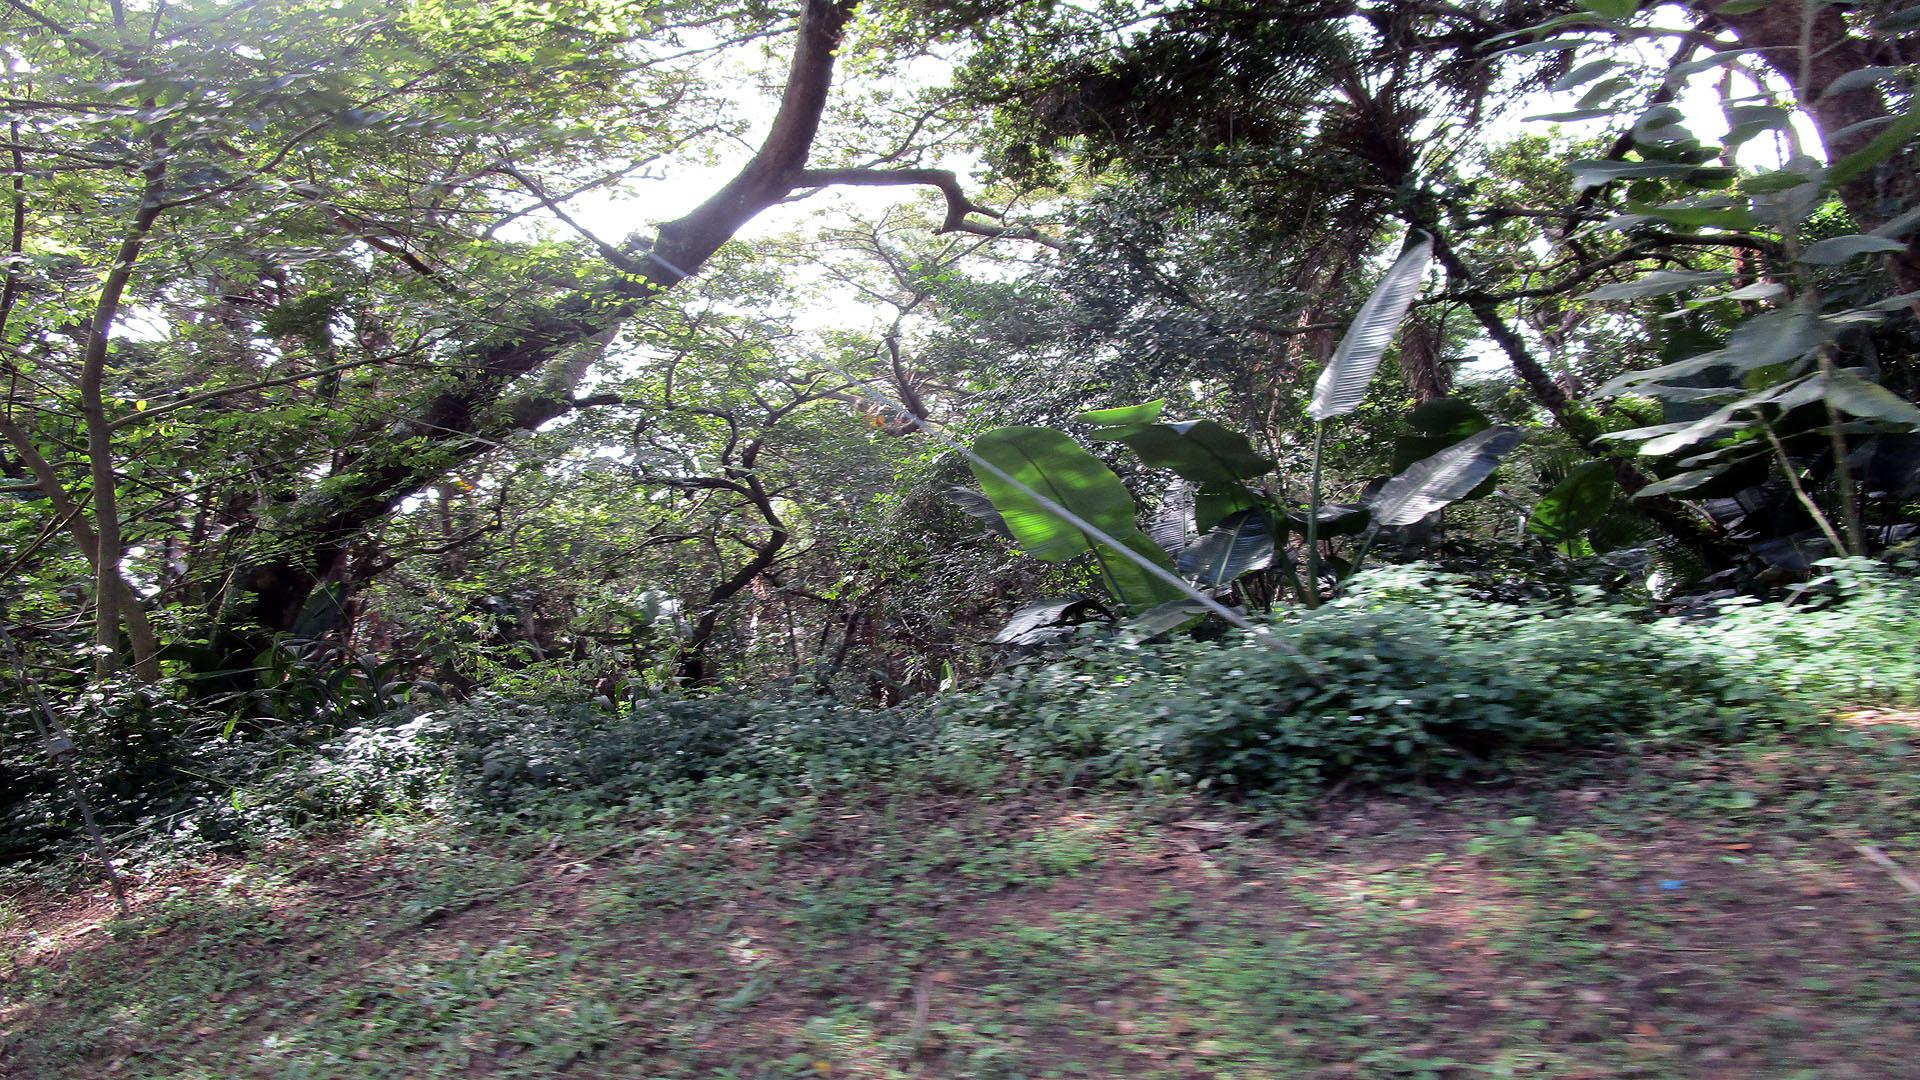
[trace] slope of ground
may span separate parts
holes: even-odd
[[[1310,820],[1262,820],[1213,805],[982,782],[987,791],[884,790],[676,820],[583,808],[569,821],[398,824],[146,882],[133,917],[116,920],[102,898],[16,896],[0,914],[0,1075],[11,1077],[1111,1077],[1885,1078],[1913,1074],[1920,1033],[1920,787],[1910,718],[1853,724],[1832,739],[1606,764],[1497,789],[1332,799]]]

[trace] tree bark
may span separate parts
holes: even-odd
[[[121,609],[126,590],[120,571],[123,548],[117,500],[118,481],[112,423],[106,414],[103,385],[111,333],[124,292],[146,240],[162,210],[166,169],[163,141],[156,135],[150,142],[150,159],[143,171],[145,179],[140,203],[108,274],[91,319],[78,387],[92,479],[95,541],[96,671],[102,678],[118,670]]]
[[[1496,305],[1483,295],[1474,276],[1433,222],[1415,223],[1433,235],[1435,257],[1447,271],[1457,287],[1468,295],[1467,306],[1490,338],[1504,351],[1518,376],[1537,400],[1554,418],[1559,427],[1586,452],[1608,461],[1618,484],[1631,497],[1653,481],[1630,462],[1613,456],[1597,442],[1595,424],[1579,412],[1572,398],[1532,354],[1515,331],[1501,317]],[[1714,529],[1675,500],[1661,495],[1635,501],[1635,506],[1666,533],[1701,559],[1711,569],[1724,569],[1731,564]]]
[[[1831,163],[1866,146],[1883,128],[1860,126],[1890,115],[1887,101],[1872,84],[1832,94],[1828,89],[1842,76],[1865,67],[1908,65],[1920,59],[1909,45],[1857,36],[1849,30],[1842,6],[1803,0],[1777,0],[1754,11],[1729,12],[1720,4],[1697,4],[1695,10],[1706,25],[1730,30],[1788,84],[1801,106],[1812,119]],[[1840,186],[1838,194],[1862,231],[1871,231],[1914,204],[1920,192],[1912,148],[1895,153],[1886,163]],[[1920,291],[1920,230],[1916,230],[1903,251],[1889,255],[1890,268],[1901,293]]]

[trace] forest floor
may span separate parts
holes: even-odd
[[[667,824],[583,808],[573,821],[540,827],[412,822],[281,848],[146,881],[133,916],[117,919],[102,896],[13,896],[0,911],[0,1077],[256,1077],[1231,1077],[1888,1078],[1915,1075],[1920,1047],[1920,767],[1920,718],[1862,715],[1820,741],[1766,743],[1688,755],[1595,761],[1496,788],[1331,797],[1308,818],[1251,817],[1213,803],[1019,787],[992,794],[893,789],[791,802],[778,812],[708,813]]]

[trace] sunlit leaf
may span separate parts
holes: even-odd
[[[1470,493],[1498,467],[1500,458],[1520,444],[1524,436],[1517,427],[1497,426],[1480,432],[1420,462],[1391,479],[1368,503],[1375,528],[1410,525]]]
[[[1413,239],[1366,300],[1316,382],[1308,413],[1316,422],[1353,412],[1364,398],[1367,387],[1394,334],[1417,295],[1432,255],[1433,237],[1417,230]]]

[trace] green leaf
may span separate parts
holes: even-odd
[[[1063,433],[1051,428],[1018,426],[992,430],[975,441],[974,452],[1018,481],[1120,540],[1138,534],[1135,501],[1115,474]],[[1043,561],[1065,561],[1093,549],[1095,539],[1035,500],[1029,493],[973,463],[975,476],[1023,549]]]
[[[1583,295],[1579,299],[1594,300],[1618,300],[1637,299],[1674,293],[1718,284],[1731,280],[1733,275],[1729,273],[1694,271],[1652,271],[1634,280],[1605,286]]]
[[[1165,408],[1166,400],[1160,399],[1139,405],[1125,406],[1082,412],[1072,418],[1077,421],[1099,428],[1130,428],[1151,424],[1157,421]]]
[[[1865,254],[1905,251],[1905,244],[1890,238],[1869,235],[1851,234],[1820,240],[1808,245],[1799,257],[1799,261],[1815,265],[1830,265],[1842,263]]]
[[[1834,329],[1805,307],[1765,312],[1750,319],[1735,329],[1721,349],[1653,369],[1630,372],[1615,378],[1596,391],[1599,396],[1614,396],[1623,392],[1654,393],[1649,384],[1681,380],[1723,366],[1742,373],[1797,360],[1831,339]]]
[[[1605,460],[1591,460],[1574,467],[1565,478],[1548,491],[1535,506],[1527,521],[1526,530],[1556,543],[1566,543],[1574,540],[1606,516],[1613,503],[1618,486],[1611,463]]]
[[[1920,431],[1920,408],[1904,400],[1885,388],[1846,371],[1835,371],[1825,386],[1824,397],[1834,408],[1853,416],[1885,421]]]
[[[1691,187],[1706,190],[1722,191],[1732,188],[1739,178],[1739,170],[1730,167],[1716,166],[1696,167],[1683,178],[1683,182]]]
[[[1750,209],[1743,206],[1670,204],[1652,207],[1630,204],[1629,208],[1634,214],[1682,226],[1735,230],[1755,228],[1759,223]],[[1725,201],[1726,196],[1715,196],[1714,200]]]
[[[1368,297],[1318,378],[1309,407],[1309,414],[1316,422],[1351,413],[1358,407],[1393,335],[1404,318],[1418,292],[1432,255],[1433,237],[1416,229],[1410,243]]]
[[[1580,0],[1580,6],[1588,11],[1607,19],[1618,21],[1626,19],[1633,15],[1638,9],[1638,0]]]
[[[1828,183],[1838,189],[1859,177],[1895,154],[1920,134],[1920,109],[1909,109],[1884,127],[1882,131],[1864,147],[1844,157],[1828,169]]]
[[[1846,72],[1829,83],[1820,93],[1820,100],[1857,90],[1871,88],[1882,82],[1902,78],[1902,69],[1897,67],[1870,66]]]
[[[1062,629],[1087,621],[1088,617],[1099,610],[1099,605],[1083,598],[1053,598],[1026,605],[1016,610],[1005,625],[992,640],[994,644],[1013,645],[1038,644],[1059,636]]]
[[[1738,105],[1725,109],[1730,129],[1725,141],[1729,145],[1738,145],[1769,131],[1786,129],[1792,122],[1792,112],[1776,106]]]
[[[1128,620],[1125,626],[1125,639],[1135,643],[1181,628],[1209,614],[1211,609],[1190,598],[1166,602],[1144,611]]]
[[[1549,52],[1564,52],[1597,45],[1611,46],[1616,43],[1609,38],[1591,37],[1557,37],[1511,46],[1493,54],[1494,59],[1512,56],[1531,55]],[[1488,39],[1488,43],[1535,32],[1540,27],[1529,27],[1522,30],[1508,32]]]
[[[1635,493],[1634,498],[1648,498],[1687,491],[1706,483],[1726,472],[1732,466],[1728,463],[1722,463],[1705,468],[1684,472],[1648,485]]]
[[[1420,435],[1448,438],[1452,441],[1457,441],[1491,426],[1491,422],[1482,410],[1467,400],[1458,397],[1448,396],[1433,399],[1417,406],[1408,414],[1407,421],[1411,429]]]
[[[1889,238],[1898,238],[1920,229],[1920,206],[1915,206],[1873,230],[1871,235]]]
[[[1135,560],[1104,544],[1095,544],[1094,551],[1103,582],[1112,596],[1129,612],[1142,612],[1163,603],[1188,596],[1180,587],[1149,572]],[[1171,573],[1174,568],[1166,553],[1143,534],[1136,531],[1129,535],[1116,534],[1129,549]]]
[[[1575,123],[1591,119],[1610,118],[1617,116],[1617,110],[1610,108],[1592,108],[1527,115],[1521,119],[1526,122]]]
[[[1644,441],[1638,453],[1645,456],[1665,456],[1707,440],[1745,429],[1750,422],[1737,417],[1771,404],[1783,411],[1820,399],[1823,382],[1816,376],[1776,384],[1723,406],[1700,419],[1606,434],[1601,438]]]
[[[1608,58],[1602,58],[1587,62],[1576,67],[1555,81],[1548,89],[1552,92],[1562,92],[1576,88],[1607,74],[1620,66],[1618,61]]]
[[[1170,554],[1176,555],[1191,543],[1196,529],[1194,521],[1195,516],[1196,494],[1193,486],[1182,480],[1177,479],[1170,483],[1159,505],[1146,522],[1144,532],[1157,545]]]
[[[1711,299],[1718,299],[1748,301],[1771,301],[1787,295],[1787,286],[1777,282],[1756,282]]]
[[[1631,130],[1631,137],[1635,144],[1644,147],[1675,148],[1697,146],[1699,141],[1685,125],[1683,112],[1671,106],[1659,105],[1649,110],[1637,119]]]
[[[1413,433],[1396,438],[1392,458],[1392,469],[1397,472],[1490,426],[1491,422],[1481,410],[1465,400],[1453,396],[1431,400],[1417,407],[1409,414],[1408,421]]]
[[[1611,159],[1579,159],[1570,163],[1576,193],[1624,179],[1660,179],[1685,177],[1695,170],[1695,166],[1679,163],[1655,162],[1624,162]]]
[[[1720,50],[1698,58],[1674,65],[1671,69],[1669,77],[1675,79],[1684,79],[1704,71],[1738,62],[1746,56],[1747,50],[1738,47]]]
[[[1885,15],[1876,24],[1874,29],[1880,33],[1891,35],[1920,27],[1920,5],[1915,5]]]
[[[964,512],[980,520],[990,532],[1012,540],[1013,532],[987,495],[981,490],[959,486],[952,486],[946,492],[948,499]]]
[[[1199,420],[1097,431],[1090,437],[1099,440],[1124,442],[1147,465],[1171,470],[1181,477],[1199,483],[1227,483],[1258,477],[1272,470],[1274,461],[1258,454],[1247,437],[1210,420]]]
[[[1236,512],[1261,505],[1260,497],[1240,483],[1225,484],[1210,484],[1201,486],[1194,494],[1194,523],[1197,530],[1207,532]]]
[[[1372,516],[1368,507],[1361,504],[1322,504],[1316,520],[1316,534],[1321,538],[1337,536],[1359,535],[1372,523]],[[1306,514],[1301,511],[1287,513],[1287,524],[1295,531],[1304,533],[1306,528]]]
[[[1783,169],[1743,178],[1740,184],[1741,190],[1752,193],[1773,193],[1788,190],[1812,182],[1813,178],[1803,173],[1791,170]]]
[[[1177,563],[1180,573],[1204,587],[1224,586],[1249,571],[1263,568],[1271,564],[1276,548],[1265,516],[1259,509],[1248,509],[1234,514],[1181,553]]]
[[[1522,432],[1515,427],[1495,426],[1478,433],[1418,463],[1391,479],[1369,502],[1374,528],[1410,525],[1475,490],[1498,466],[1500,458],[1522,442]]]

